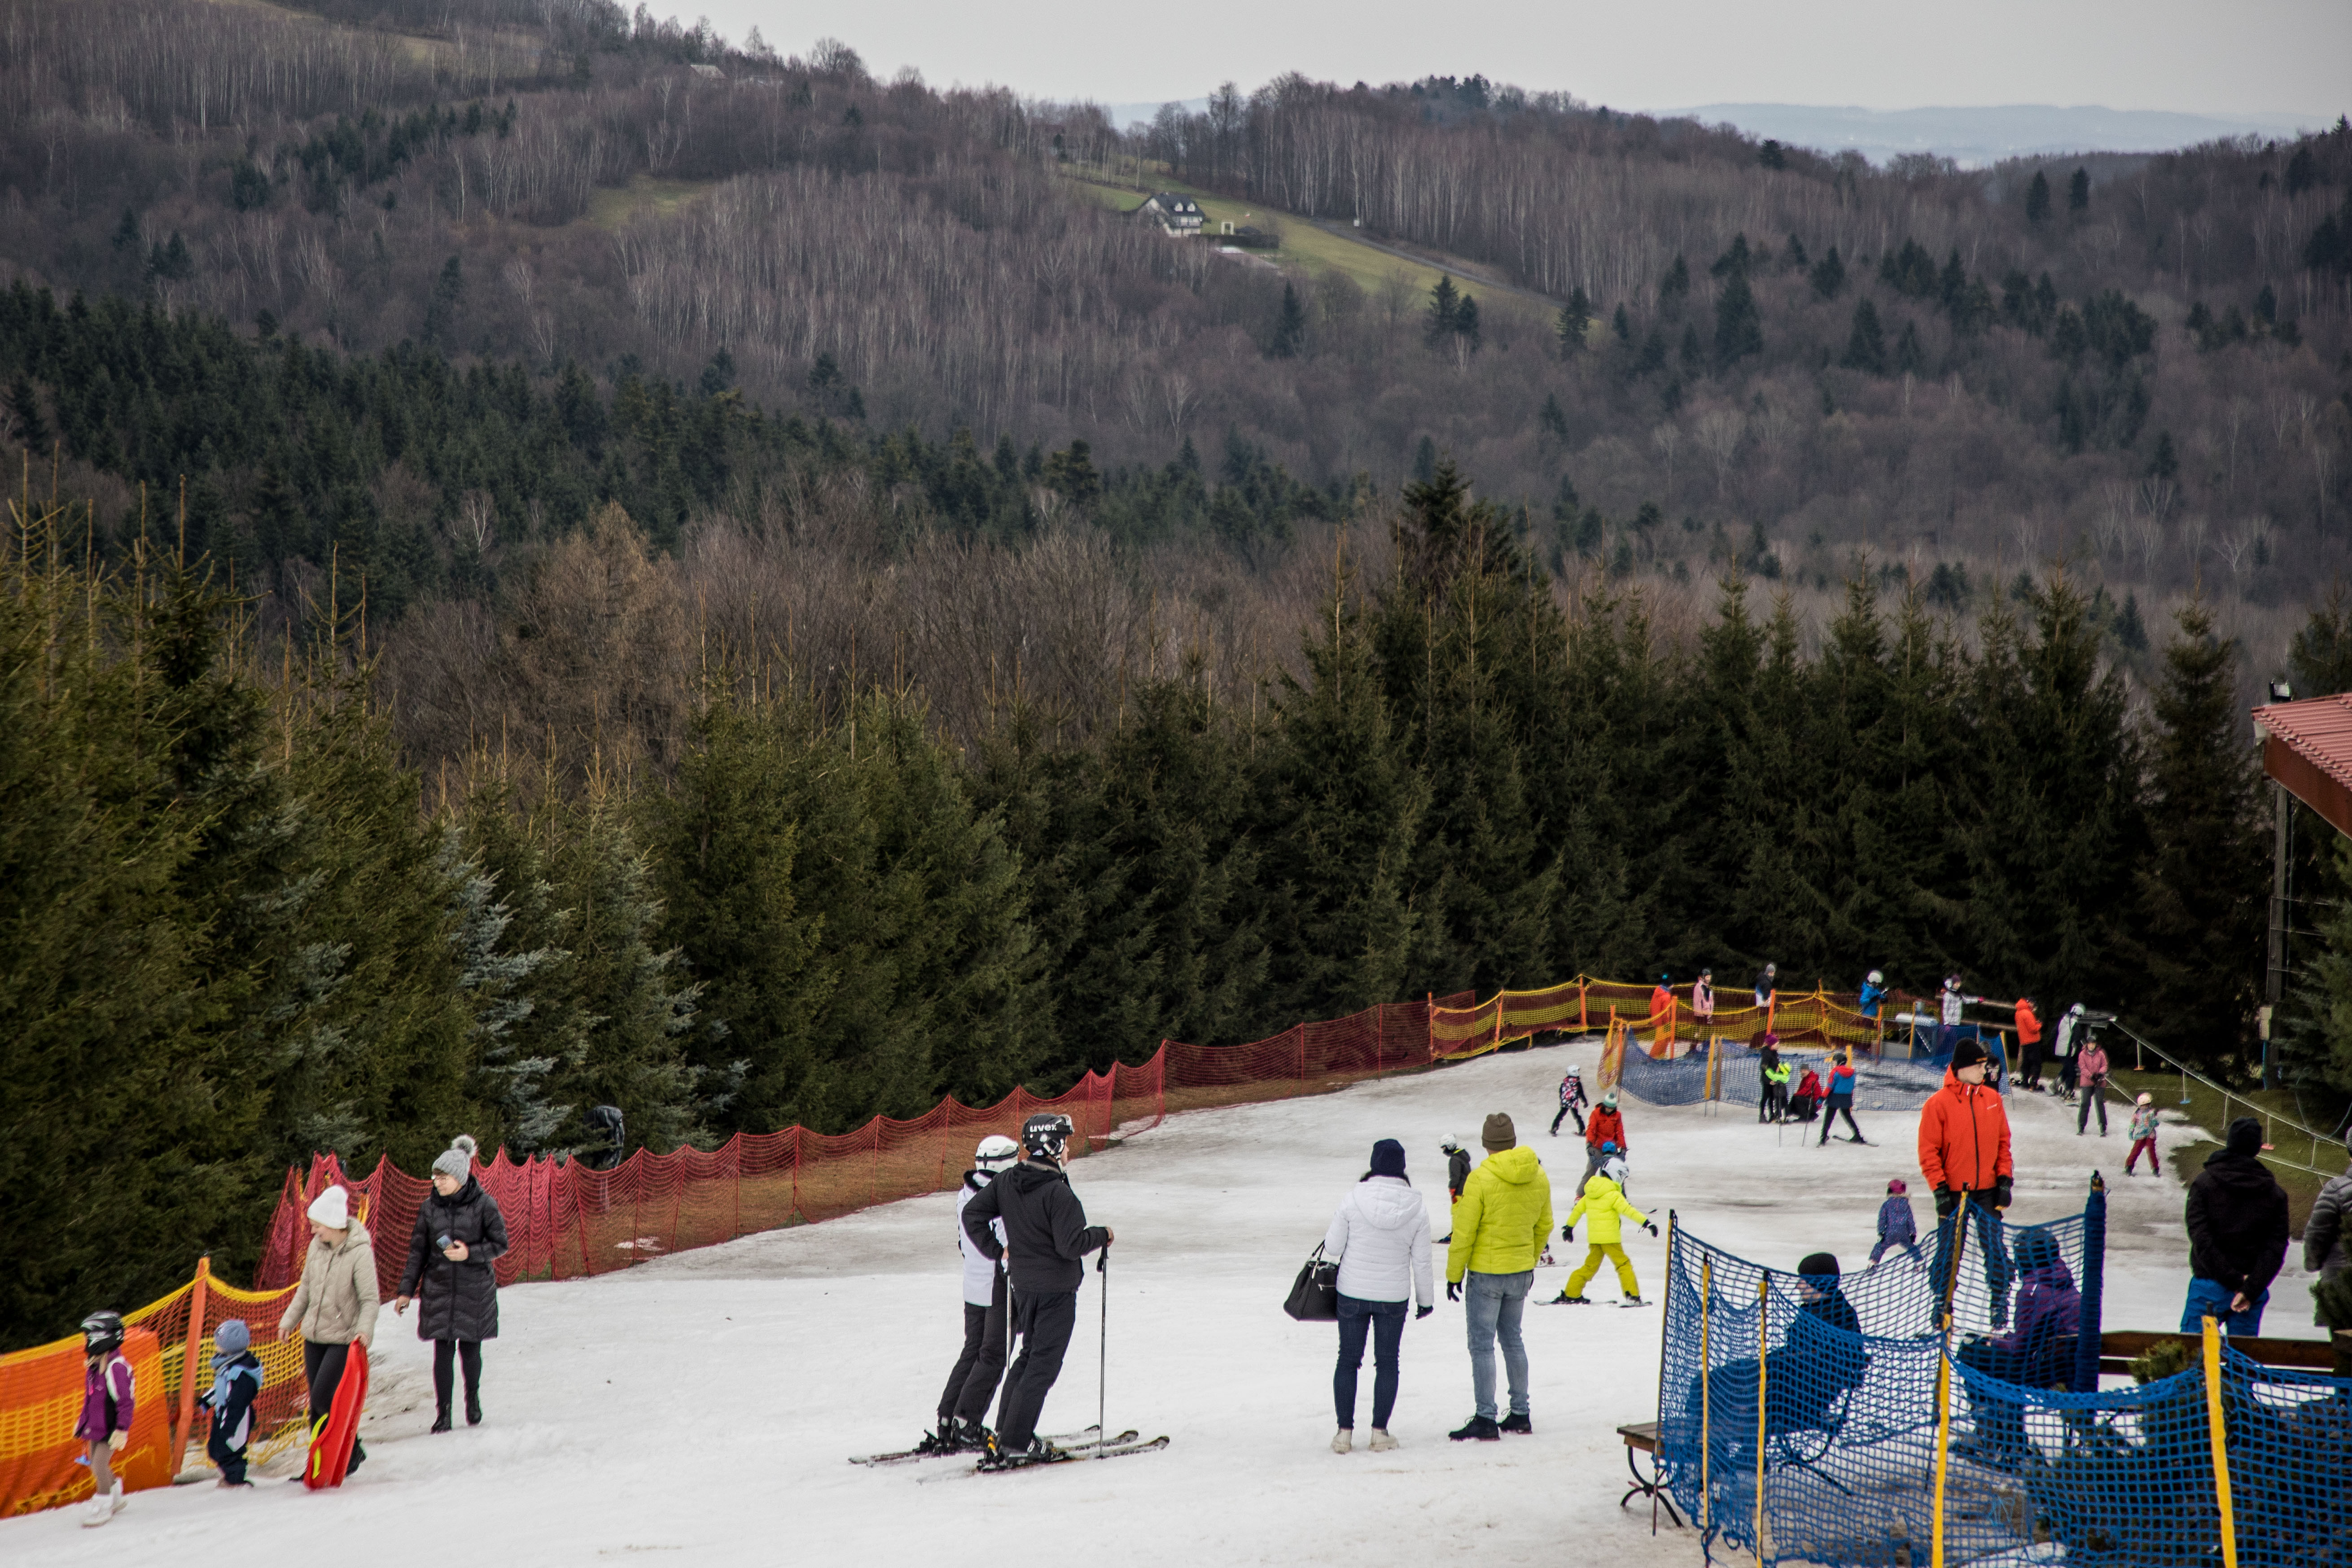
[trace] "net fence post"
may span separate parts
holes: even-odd
[[[176,1479],[181,1470],[192,1428],[199,1350],[204,1338],[204,1320],[207,1303],[210,1259],[208,1253],[198,1259],[192,1287],[178,1403],[172,1442],[169,1475]]]
[[[2074,1393],[2097,1393],[2101,1354],[2105,1250],[2107,1202],[2106,1188],[2101,1174],[2093,1173],[2084,1218],[2082,1274],[2075,1360],[2070,1386]]]
[[[1767,1564],[1766,1480],[1768,1468],[1769,1355],[1769,1277],[1768,1273],[1759,1279],[1759,1317],[1757,1395],[1758,1403],[1756,1465],[1757,1472],[1753,1545],[1759,1568]]]
[[[2216,1320],[2209,1315],[2202,1320],[2203,1370],[2210,1442],[2219,1513],[2220,1540],[2224,1568],[2239,1568],[2232,1498],[2226,1450],[2226,1424],[2221,1379],[2221,1339]]]
[[[1711,1255],[1703,1256],[1700,1284],[1700,1390],[1702,1397],[1702,1441],[1700,1462],[1702,1486],[1698,1513],[1703,1542],[1711,1531],[1711,1396],[1709,1366],[1710,1328],[1713,1304]]]
[[[1937,1347],[1937,1427],[1935,1474],[1931,1518],[1931,1568],[1944,1568],[1946,1558],[1946,1500],[1949,1458],[1951,1378],[1948,1345],[1953,1316],[1948,1309],[1942,1318],[1942,1335]]]

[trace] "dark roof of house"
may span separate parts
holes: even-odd
[[[2252,715],[2263,747],[2263,772],[2346,835],[2352,836],[2352,693],[2270,704],[2254,707]]]
[[[1157,202],[1165,211],[1198,213],[1200,209],[1193,199],[1181,194],[1170,192],[1157,192],[1147,197],[1147,205]]]

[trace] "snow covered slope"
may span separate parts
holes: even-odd
[[[1401,1138],[1439,1235],[1446,1229],[1442,1138],[1474,1141],[1486,1111],[1507,1110],[1553,1173],[1559,1211],[1582,1169],[1581,1144],[1546,1137],[1560,1068],[1598,1058],[1586,1045],[1513,1054],[1322,1097],[1187,1114],[1073,1169],[1091,1217],[1119,1231],[1109,1270],[1109,1422],[1174,1438],[1165,1453],[1024,1474],[974,1477],[961,1459],[867,1470],[845,1456],[909,1445],[928,1424],[961,1333],[950,1194],[667,1258],[620,1276],[507,1291],[501,1339],[485,1347],[485,1426],[433,1436],[428,1349],[385,1310],[365,1436],[371,1458],[340,1494],[271,1482],[242,1495],[197,1487],[140,1494],[103,1530],[83,1531],[73,1510],[0,1522],[0,1559],[12,1564],[432,1560],[446,1552],[502,1563],[867,1562],[947,1564],[1046,1553],[1126,1563],[1390,1563],[1606,1562],[1623,1568],[1697,1561],[1694,1536],[1617,1506],[1626,1471],[1615,1426],[1654,1416],[1660,1311],[1616,1310],[1613,1275],[1601,1271],[1591,1307],[1528,1309],[1535,1436],[1454,1445],[1444,1435],[1472,1413],[1461,1307],[1447,1304],[1406,1331],[1395,1453],[1330,1454],[1332,1329],[1290,1322],[1279,1301],[1378,1137]],[[1912,1118],[1864,1115],[1874,1147],[1815,1147],[1737,1107],[1659,1110],[1627,1100],[1633,1202],[1748,1256],[1783,1267],[1819,1248],[1862,1267],[1887,1177],[1916,1179]],[[2074,1212],[2095,1162],[2114,1185],[2107,1325],[2164,1329],[2177,1322],[2187,1263],[2177,1181],[2120,1178],[2124,1136],[2082,1138],[2051,1101],[2012,1099],[2019,1144],[2018,1218]],[[1100,1295],[1089,1271],[1076,1339],[1045,1427],[1076,1430],[1095,1419]],[[2304,1280],[2283,1280],[2268,1331],[2314,1337]],[[1664,1243],[1634,1231],[1627,1239],[1645,1291],[1656,1292]],[[1540,1271],[1537,1296],[1557,1294],[1566,1267]],[[1365,1367],[1357,1428],[1368,1430],[1371,1367]]]

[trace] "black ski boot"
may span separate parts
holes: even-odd
[[[985,1453],[989,1451],[992,1434],[980,1422],[960,1422],[955,1424],[953,1435],[954,1451]]]
[[[1016,1450],[1004,1448],[996,1435],[991,1435],[987,1455],[981,1459],[978,1468],[987,1471],[1004,1470],[1061,1460],[1068,1456],[1041,1437],[1034,1436],[1026,1447]]]
[[[445,1405],[438,1409],[436,1419],[429,1430],[434,1434],[448,1433],[454,1429],[449,1409]]]
[[[952,1416],[941,1418],[935,1429],[929,1431],[911,1451],[926,1457],[950,1455],[960,1451],[962,1446],[960,1442],[958,1426]]]

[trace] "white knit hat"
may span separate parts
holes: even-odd
[[[345,1229],[349,1224],[349,1193],[344,1186],[338,1184],[325,1189],[309,1206],[306,1212],[309,1219],[332,1229]]]

